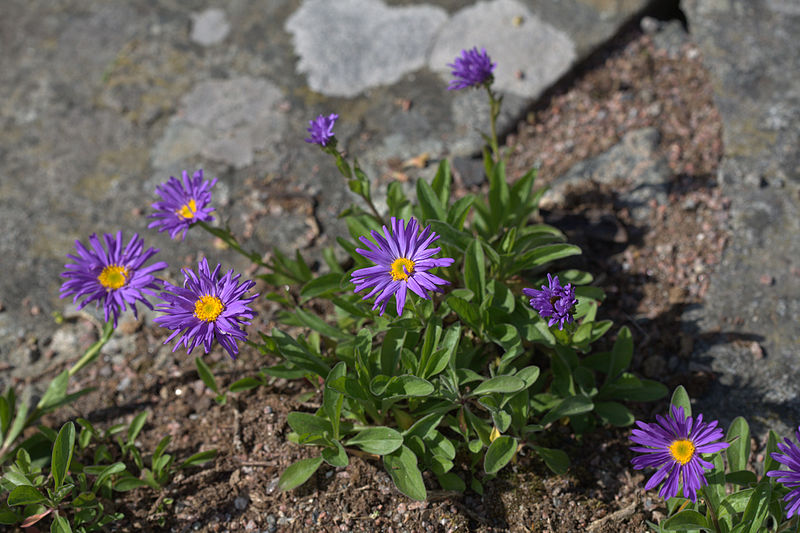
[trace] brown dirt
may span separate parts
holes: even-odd
[[[279,474],[294,461],[313,454],[313,450],[286,442],[286,414],[293,410],[313,411],[321,396],[312,383],[274,380],[268,386],[231,396],[226,406],[216,404],[181,348],[172,359],[153,361],[163,339],[163,331],[145,326],[137,333],[137,355],[94,365],[84,376],[84,384],[101,387],[66,414],[85,416],[102,427],[130,419],[144,408],[151,414],[139,439],[142,450],[150,451],[165,434],[174,436],[169,451],[180,460],[202,449],[219,449],[215,462],[177,474],[160,495],[146,488],[126,493],[115,502],[126,518],[112,527],[120,531],[517,531],[618,533],[646,531],[645,519],[654,520],[664,511],[661,499],[642,490],[644,475],[631,469],[626,429],[601,429],[581,439],[556,426],[553,437],[574,461],[568,474],[556,477],[531,455],[523,455],[497,478],[486,483],[485,495],[445,493],[429,479],[430,501],[413,502],[395,490],[380,461],[352,455],[348,468],[321,467],[308,483],[288,493],[276,489]],[[609,294],[600,314],[632,327],[637,346],[636,371],[666,382],[701,386],[707,375],[687,370],[691,345],[679,334],[681,309],[704,296],[709,268],[717,261],[726,237],[721,229],[726,205],[714,185],[715,169],[721,155],[720,123],[711,98],[712,93],[697,50],[686,44],[677,58],[655,49],[650,37],[632,29],[605,52],[592,58],[573,78],[552,91],[508,140],[516,146],[510,167],[515,176],[535,163],[540,166],[539,185],[547,183],[577,162],[612,147],[628,130],[655,125],[662,134],[661,150],[667,155],[675,175],[669,205],[655,209],[648,228],[634,228],[626,212],[616,207],[614,191],[589,186],[570,195],[569,204],[544,215],[545,220],[574,215],[590,220],[599,213],[611,217],[629,238],[615,244],[584,238],[584,227],[567,228],[571,240],[583,245],[588,269]],[[206,357],[223,385],[255,372],[270,362],[247,348],[234,364],[218,349]],[[276,308],[264,300],[256,329],[268,326]],[[638,415],[648,417],[664,405],[635,406]]]

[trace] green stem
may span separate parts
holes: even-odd
[[[722,529],[720,527],[718,519],[717,514],[711,503],[711,500],[707,496],[704,490],[701,488],[699,492],[701,493],[704,500],[705,500],[706,506],[711,516],[713,524],[715,529],[718,533],[722,533]]]
[[[371,198],[365,195],[362,195],[363,200],[364,199],[371,211],[371,215],[378,223],[381,227],[386,224],[375,206],[372,201]]]
[[[490,140],[490,146],[492,150],[493,160],[497,163],[500,159],[499,146],[498,141],[496,124],[500,113],[502,98],[498,98],[492,90],[490,86],[486,84],[486,89],[489,97],[490,111],[490,129],[491,133]]]
[[[213,236],[220,238],[224,242],[232,249],[248,259],[253,263],[265,268],[273,272],[279,272],[280,274],[289,278],[296,282],[301,283],[303,280],[299,278],[292,273],[284,269],[279,268],[274,264],[265,262],[257,252],[249,252],[242,248],[230,231],[212,227],[202,220],[195,223]]]
[[[104,325],[101,337],[98,341],[91,345],[84,354],[70,369],[68,375],[71,377],[83,368],[95,360],[99,354],[100,350],[108,341],[111,337],[114,331],[113,321],[109,321]]]

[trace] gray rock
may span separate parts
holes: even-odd
[[[783,432],[800,420],[800,372],[797,365],[800,303],[800,208],[800,131],[792,126],[800,116],[800,42],[796,37],[800,12],[797,2],[778,0],[686,0],[685,8],[693,38],[698,42],[711,75],[722,120],[725,155],[720,168],[720,187],[731,200],[729,223],[731,235],[721,262],[711,278],[711,284],[703,305],[687,312],[683,318],[686,330],[697,338],[692,358],[709,365],[720,376],[707,397],[701,400],[701,406],[724,423],[741,414],[756,422],[759,433],[771,427]],[[762,358],[755,357],[751,346],[757,341]]]
[[[650,215],[651,209],[650,202],[654,201],[658,204],[666,204],[668,199],[668,190],[672,172],[665,158],[656,154],[660,137],[658,131],[651,127],[630,132],[624,136],[621,142],[606,152],[577,164],[564,175],[555,180],[548,191],[543,195],[540,205],[546,209],[561,205],[566,201],[566,195],[569,189],[589,181],[607,185],[617,185],[618,200],[623,206],[628,207],[633,219],[640,223],[645,223]]]
[[[282,92],[269,80],[241,77],[228,80],[209,80],[197,84],[192,91],[183,97],[178,114],[171,119],[161,140],[153,151],[153,165],[157,168],[187,167],[192,158],[199,155],[230,164],[237,168],[243,168],[252,164],[255,151],[276,146],[283,136],[287,121],[285,114],[277,109],[282,99]]]
[[[230,30],[230,25],[223,10],[216,8],[210,8],[198,13],[191,15],[192,23],[191,40],[201,45],[208,46],[222,42],[227,36]]]
[[[297,69],[308,76],[308,83],[312,90],[331,96],[353,97],[370,88],[397,82],[406,74],[424,66],[427,52],[435,34],[448,18],[444,9],[430,6],[389,7],[379,0],[305,0],[302,5],[286,22],[286,30],[293,34],[294,45],[300,57]]]

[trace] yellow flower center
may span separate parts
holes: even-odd
[[[104,267],[97,279],[101,284],[104,287],[108,289],[118,289],[125,285],[129,276],[129,272],[125,267],[117,265],[109,265]]]
[[[689,440],[684,439],[674,441],[669,447],[669,451],[674,459],[683,465],[689,462],[695,454],[695,445]]]
[[[176,214],[184,219],[190,219],[194,218],[197,208],[196,201],[192,198],[188,203],[175,212]]]
[[[225,308],[219,297],[208,295],[202,295],[196,302],[194,316],[199,319],[207,322],[211,322],[215,321]]]
[[[403,280],[407,280],[410,274],[412,274],[414,270],[414,262],[406,258],[397,258],[390,266],[390,273],[394,281]]]

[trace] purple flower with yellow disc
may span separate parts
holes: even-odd
[[[206,353],[210,352],[214,339],[235,359],[238,352],[237,341],[246,341],[247,335],[243,328],[257,314],[248,305],[259,295],[245,296],[246,292],[254,287],[255,283],[251,281],[239,282],[240,275],[234,275],[234,270],[229,270],[224,276],[220,276],[220,264],[211,272],[205,257],[199,263],[197,274],[189,268],[183,268],[184,280],[184,287],[179,287],[168,284],[160,296],[165,303],[156,309],[165,314],[154,319],[158,325],[175,331],[165,340],[165,344],[180,335],[173,351],[183,344],[189,353],[201,343]]]
[[[161,201],[151,204],[155,211],[150,217],[156,219],[147,226],[151,228],[158,228],[159,232],[168,231],[173,240],[182,231],[182,240],[191,225],[199,221],[212,221],[214,208],[209,206],[211,199],[211,189],[218,180],[204,180],[202,168],[190,178],[185,170],[182,174],[182,182],[172,176],[166,183],[156,187],[156,193],[162,197]]]
[[[316,119],[309,121],[310,126],[307,130],[311,136],[305,139],[306,142],[316,144],[325,147],[334,137],[333,129],[335,122],[339,117],[337,114],[332,114],[327,117],[323,115],[319,115]]]
[[[559,330],[563,330],[564,323],[573,323],[574,307],[577,303],[574,287],[569,283],[562,287],[557,276],[552,276],[547,273],[548,285],[542,285],[542,290],[524,288],[522,293],[530,298],[529,303],[539,314],[543,318],[549,318],[548,327],[558,323]]]
[[[367,299],[377,294],[373,309],[380,307],[380,315],[384,313],[390,296],[395,295],[397,315],[402,315],[407,296],[408,289],[424,299],[429,299],[428,291],[442,292],[440,286],[450,283],[428,271],[434,267],[448,267],[455,261],[451,258],[431,258],[441,249],[428,247],[440,237],[427,226],[420,233],[419,222],[412,217],[407,224],[404,220],[391,217],[391,232],[383,225],[383,236],[376,231],[370,232],[376,243],[371,242],[364,236],[359,238],[368,248],[355,250],[363,256],[377,265],[356,270],[351,275],[351,281],[356,285],[354,293],[372,286],[372,290],[362,299]]]
[[[631,461],[635,469],[656,468],[656,472],[647,482],[645,488],[649,491],[665,481],[658,494],[666,499],[676,496],[679,492],[681,481],[683,486],[683,496],[695,502],[697,490],[708,484],[704,474],[704,469],[713,469],[713,464],[700,458],[700,454],[717,452],[730,446],[728,442],[716,442],[723,437],[722,429],[717,427],[717,421],[704,424],[702,413],[695,418],[685,416],[683,408],[672,405],[669,419],[657,414],[656,423],[648,424],[636,420],[637,429],[633,429],[630,440],[643,446],[630,447],[632,451],[645,454],[635,457]]]
[[[158,262],[148,266],[143,264],[159,251],[154,248],[144,249],[144,241],[135,234],[124,248],[121,230],[116,235],[104,234],[103,239],[105,246],[95,233],[89,237],[90,248],[85,247],[79,240],[75,241],[77,255],[66,256],[74,262],[65,265],[66,271],[60,275],[67,280],[61,285],[60,298],[74,295],[73,302],[83,299],[77,308],[80,309],[92,301],[96,301],[98,306],[102,303],[106,322],[112,317],[115,328],[120,314],[129,304],[134,314],[138,317],[135,303],[140,302],[148,308],[154,309],[144,295],[156,296],[152,289],[159,290],[163,282],[153,276],[154,272],[162,270],[168,266],[166,262]]]
[[[781,453],[775,451],[770,455],[773,459],[786,466],[789,470],[774,470],[767,472],[767,476],[776,478],[776,480],[791,490],[783,499],[787,504],[786,508],[787,518],[791,518],[794,515],[800,515],[800,447],[785,437],[784,443],[778,443],[777,446]],[[800,443],[800,427],[795,433],[796,438]]]
[[[456,57],[453,63],[446,65],[453,69],[451,74],[455,77],[448,86],[448,90],[458,90],[471,87],[478,87],[482,85],[490,85],[493,80],[493,71],[497,64],[492,62],[485,49],[478,50],[476,46],[471,50],[462,50],[460,57]]]

